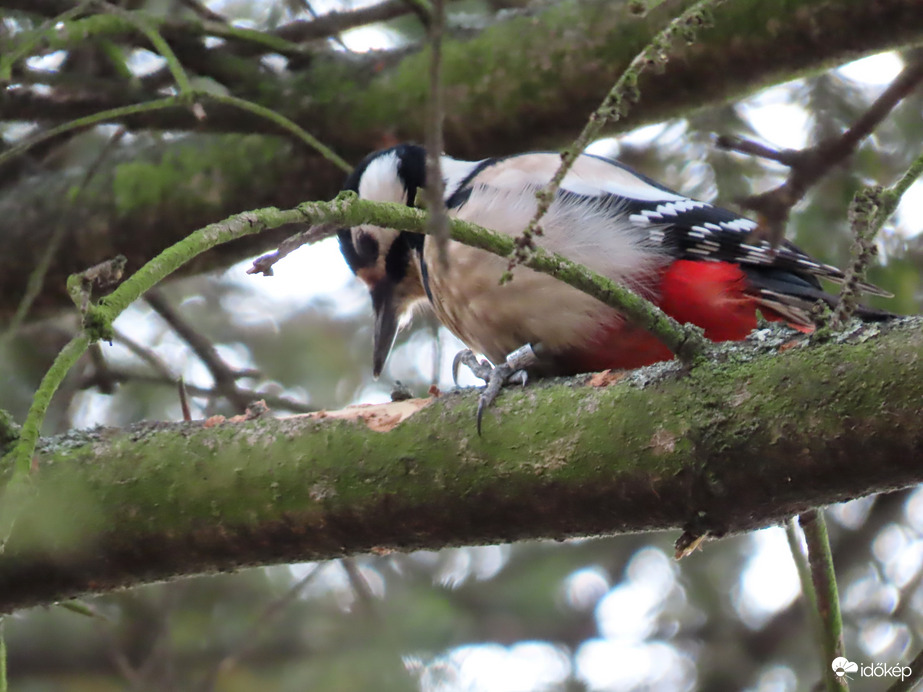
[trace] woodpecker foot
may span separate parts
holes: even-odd
[[[506,361],[495,367],[485,360],[479,361],[472,351],[466,349],[458,353],[453,360],[453,378],[458,385],[457,375],[459,366],[463,364],[467,366],[476,377],[485,381],[486,385],[479,398],[477,412],[477,433],[481,435],[483,413],[495,400],[504,384],[520,384],[524,387],[529,379],[525,368],[539,362],[531,345],[527,344],[508,355]]]

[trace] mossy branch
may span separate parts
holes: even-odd
[[[156,27],[154,22],[146,16],[139,13],[130,12],[108,3],[102,4],[106,11],[122,18],[146,37],[154,49],[166,62],[168,68],[176,83],[180,94],[188,99],[193,96],[193,89],[189,78],[183,66],[172,49]]]
[[[5,51],[0,63],[0,80],[9,80],[12,65],[39,49],[52,51],[70,49],[91,39],[118,38],[141,32],[153,43],[157,51],[162,52],[148,32],[152,30],[162,37],[165,33],[168,38],[188,37],[192,39],[210,36],[253,46],[264,52],[272,52],[287,56],[305,56],[317,52],[272,33],[238,27],[224,23],[191,18],[180,20],[160,17],[146,12],[123,10],[106,5],[109,12],[73,19],[96,3],[86,2],[36,29],[23,35]]]
[[[652,366],[607,388],[587,386],[583,378],[539,384],[525,392],[509,391],[492,409],[502,428],[478,438],[470,421],[476,392],[439,397],[388,432],[377,432],[360,422],[367,408],[352,410],[358,422],[325,416],[266,417],[205,428],[201,423],[153,423],[72,433],[42,442],[30,484],[31,495],[0,557],[0,612],[170,577],[263,564],[325,559],[372,551],[400,550],[696,527],[700,534],[719,536],[779,523],[810,508],[922,482],[923,428],[918,425],[923,376],[919,367],[923,336],[919,317],[889,324],[877,338],[778,351],[791,332],[775,327],[772,344],[721,344],[722,359],[704,363],[688,377],[676,377],[676,366]]]
[[[13,465],[13,483],[22,481],[28,477],[30,471],[32,458],[51,399],[68,373],[78,361],[92,341],[85,331],[81,331],[68,342],[58,354],[49,369],[43,377],[38,389],[33,396],[33,400],[14,447],[4,458],[4,466]]]
[[[877,251],[874,240],[884,224],[896,210],[904,194],[923,172],[923,154],[917,157],[904,174],[894,185],[886,189],[878,185],[865,186],[856,192],[851,203],[849,213],[850,223],[855,239],[853,250],[853,261],[847,271],[840,297],[832,322],[833,328],[842,328],[858,306],[859,286],[864,279],[867,267]]]
[[[318,152],[326,159],[347,173],[351,172],[353,167],[329,147],[288,118],[273,110],[253,102],[230,95],[210,93],[202,96],[218,103],[223,103],[254,114],[260,117],[275,123],[281,128],[293,134],[310,148]]]
[[[58,27],[62,22],[66,24],[71,23],[72,19],[82,13],[90,3],[85,1],[63,13],[42,23],[40,27],[20,34],[15,42],[4,42],[2,53],[0,53],[0,83],[7,83],[11,80],[13,66],[19,61],[25,58],[37,48],[47,41],[47,37],[53,36],[59,32]]]
[[[923,173],[923,154],[920,154],[909,167],[899,180],[892,187],[878,191],[877,198],[878,209],[873,221],[873,227],[876,234],[896,209],[902,197],[910,187]]]
[[[71,131],[118,120],[131,115],[165,109],[183,105],[185,99],[177,95],[164,98],[101,111],[87,116],[75,119],[44,131],[29,139],[0,153],[0,165],[24,153],[39,143]]]
[[[334,233],[333,229],[370,223],[399,230],[421,233],[428,233],[427,215],[420,210],[398,204],[373,202],[360,199],[352,192],[346,192],[329,202],[309,202],[289,210],[267,208],[241,213],[198,230],[149,261],[109,295],[96,302],[86,305],[83,330],[62,351],[44,377],[27,415],[19,441],[4,460],[15,467],[15,478],[28,474],[30,462],[50,400],[66,374],[92,342],[111,335],[113,322],[130,304],[186,263],[215,246],[249,235],[290,223],[332,226],[327,234],[312,235],[312,242]],[[561,256],[537,249],[525,264],[530,268],[550,275],[594,297],[625,315],[627,319],[655,335],[676,355],[687,362],[704,352],[707,342],[698,328],[691,325],[681,325],[648,301],[610,280]],[[507,257],[514,246],[512,238],[457,219],[450,219],[451,237],[459,242]]]
[[[113,17],[142,33],[165,61],[179,91],[178,96],[104,111],[60,125],[0,154],[0,166],[6,160],[23,153],[35,144],[66,132],[140,113],[181,105],[192,106],[197,98],[219,102],[256,115],[274,123],[284,130],[293,134],[300,140],[346,172],[350,171],[352,167],[334,151],[288,118],[267,107],[234,96],[207,92],[194,89],[185,68],[159,30],[161,21],[144,13],[130,12],[108,3],[100,3],[109,14],[90,17],[103,27],[112,28],[112,22],[99,21],[98,17]],[[0,80],[5,71],[10,72],[12,63],[0,62]],[[206,119],[206,114],[196,104],[193,109],[199,119]],[[35,38],[30,36],[29,48],[34,46]]]
[[[847,270],[836,308],[831,323],[833,329],[843,329],[859,305],[860,285],[864,280],[867,268],[877,251],[874,241],[880,226],[877,222],[879,215],[879,201],[883,190],[877,186],[861,188],[854,196],[849,209],[850,224],[855,240],[853,246],[853,260]]]
[[[5,151],[0,154],[0,165],[24,153],[37,144],[70,131],[119,120],[131,115],[165,109],[184,106],[196,98],[222,103],[254,114],[272,122],[282,129],[292,133],[306,145],[345,171],[349,172],[353,168],[331,149],[288,118],[266,107],[237,97],[194,90],[190,92],[164,98],[98,112],[91,115],[73,120],[45,131]]]

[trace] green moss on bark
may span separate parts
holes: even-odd
[[[485,422],[483,438],[474,431],[474,392],[446,395],[388,433],[373,432],[360,423],[299,417],[225,424],[206,429],[197,424],[145,424],[126,430],[97,430],[48,441],[40,449],[33,504],[21,513],[0,562],[0,610],[163,577],[259,564],[324,558],[381,548],[412,549],[536,538],[678,528],[720,535],[776,523],[811,507],[922,481],[923,430],[919,425],[919,403],[923,398],[923,334],[918,318],[874,336],[874,329],[853,336],[862,342],[776,351],[783,339],[760,349],[738,344],[721,347],[718,360],[685,374],[671,363],[640,370],[608,388],[589,388],[581,378],[504,392]]]

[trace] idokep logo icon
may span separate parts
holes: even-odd
[[[836,657],[831,664],[834,672],[837,677],[844,677],[848,673],[854,673],[858,671],[858,663],[848,661],[845,657]]]
[[[858,673],[860,677],[870,677],[874,678],[885,677],[901,678],[902,682],[905,678],[910,676],[912,672],[910,666],[893,665],[889,665],[881,663],[861,664],[850,661],[844,657],[837,657],[832,661],[831,666],[835,674],[838,678],[849,677],[848,673]]]

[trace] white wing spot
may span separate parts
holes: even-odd
[[[721,226],[729,230],[738,231],[749,231],[754,229],[758,226],[756,223],[748,219],[743,218],[739,218],[732,221],[726,222],[721,222]]]

